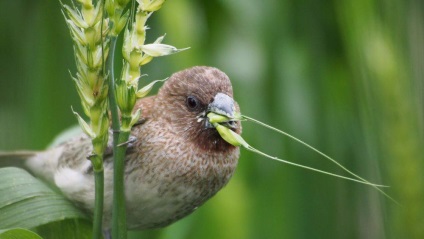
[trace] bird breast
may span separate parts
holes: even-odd
[[[127,157],[126,189],[128,226],[132,229],[158,228],[168,225],[189,214],[220,190],[229,180],[233,174],[236,167],[239,154],[238,147],[226,152],[212,151],[205,151],[179,133],[174,132],[172,128],[161,126],[160,130],[150,130],[157,126],[147,123],[142,127],[133,130],[134,134],[144,135],[141,141],[136,143],[134,152]]]

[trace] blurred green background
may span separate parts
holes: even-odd
[[[225,189],[190,216],[163,230],[131,234],[132,238],[190,239],[197,238],[403,238],[424,238],[424,175],[424,156],[420,150],[424,145],[424,2],[409,0],[345,0],[341,1],[283,0],[258,1],[254,0],[169,0],[149,21],[148,39],[152,41],[167,32],[164,42],[181,48],[192,47],[188,51],[155,60],[142,69],[148,80],[162,79],[179,70],[196,65],[211,65],[219,68],[229,75],[234,85],[235,96],[243,113],[287,131],[318,148],[370,181],[392,186],[385,190],[402,205],[397,205],[370,187],[292,167],[243,151],[237,172]],[[70,106],[82,113],[79,101],[68,71],[75,72],[71,40],[57,1],[47,0],[2,0],[0,4],[0,150],[29,149],[42,149],[62,130],[77,123]],[[243,135],[250,144],[270,154],[295,162],[338,173],[343,172],[309,149],[247,121],[243,126]]]

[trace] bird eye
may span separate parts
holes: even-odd
[[[187,99],[186,103],[187,103],[188,108],[194,110],[192,109],[196,109],[198,107],[199,103],[197,98],[193,96],[188,96]]]

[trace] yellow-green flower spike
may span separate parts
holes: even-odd
[[[74,115],[77,117],[78,122],[80,126],[84,132],[86,134],[92,139],[96,137],[96,135],[91,128],[80,115],[76,112],[72,110]]]
[[[63,7],[67,15],[68,16],[69,16],[71,22],[80,28],[87,28],[89,27],[88,23],[86,23],[80,14],[76,11],[70,7],[66,5],[63,6]]]
[[[139,109],[137,109],[137,111],[131,115],[131,120],[129,125],[132,126],[139,121],[141,114],[141,110]]]
[[[148,44],[141,46],[142,51],[146,54],[150,56],[155,57],[170,55],[176,53],[189,49],[189,48],[178,49],[175,47],[170,45],[162,44],[158,44],[154,43],[152,44]]]
[[[129,2],[129,0],[106,0],[105,3],[105,8],[111,23],[110,35],[113,37],[117,37],[119,34],[124,28],[129,19],[130,11],[123,12],[125,8]]]
[[[141,11],[152,12],[159,10],[165,1],[166,0],[137,0],[138,4],[139,2],[139,7]]]
[[[124,33],[124,40],[122,49],[122,53],[124,60],[120,79],[116,80],[116,98],[121,114],[122,122],[127,122],[130,126],[139,119],[131,113],[135,104],[135,98],[141,98],[146,96],[155,84],[161,80],[155,81],[139,89],[139,80],[141,76],[140,67],[150,62],[155,57],[163,56],[179,52],[186,49],[178,49],[172,46],[161,43],[165,35],[158,37],[154,43],[149,44],[145,44],[147,26],[146,22],[153,12],[159,10],[165,0],[136,0],[139,4],[135,14],[134,22],[128,25]],[[106,7],[108,13],[116,15],[118,11],[110,7],[117,2],[108,0]],[[115,25],[117,23],[116,17],[112,17]],[[123,24],[123,19],[118,20]],[[122,17],[126,16],[126,12]]]
[[[78,93],[80,97],[84,112],[90,119],[90,123],[85,122],[78,113],[74,112],[83,131],[92,139],[93,147],[93,152],[101,156],[107,143],[109,122],[107,110],[107,99],[108,87],[103,70],[103,64],[104,60],[107,56],[109,49],[108,41],[105,37],[109,31],[107,19],[103,20],[103,14],[102,1],[98,1],[94,5],[92,0],[77,0],[80,4],[70,6],[62,5],[62,11],[74,42],[74,51],[77,69],[77,73],[72,78],[75,83]]]
[[[142,98],[146,96],[151,90],[155,84],[159,82],[163,82],[167,80],[168,79],[165,79],[161,80],[156,80],[150,83],[138,90],[136,94],[137,98]]]

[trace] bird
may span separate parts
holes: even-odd
[[[134,110],[141,109],[141,120],[131,128],[131,142],[125,156],[124,180],[127,218],[127,226],[129,230],[140,230],[161,228],[169,225],[190,214],[224,187],[233,175],[237,166],[240,153],[239,147],[234,146],[223,140],[217,131],[207,118],[207,114],[211,112],[222,114],[230,117],[240,112],[239,106],[233,98],[232,84],[228,76],[217,68],[206,66],[196,66],[172,74],[155,95],[139,99],[136,103]],[[94,176],[91,162],[86,158],[92,151],[91,139],[84,133],[44,151],[15,152],[4,156],[25,158],[25,168],[33,174],[60,189],[64,196],[89,215],[92,215],[94,208]],[[113,162],[110,154],[104,157],[104,207],[103,228],[111,228],[112,213]],[[237,134],[242,134],[241,121],[231,121],[226,125]]]

